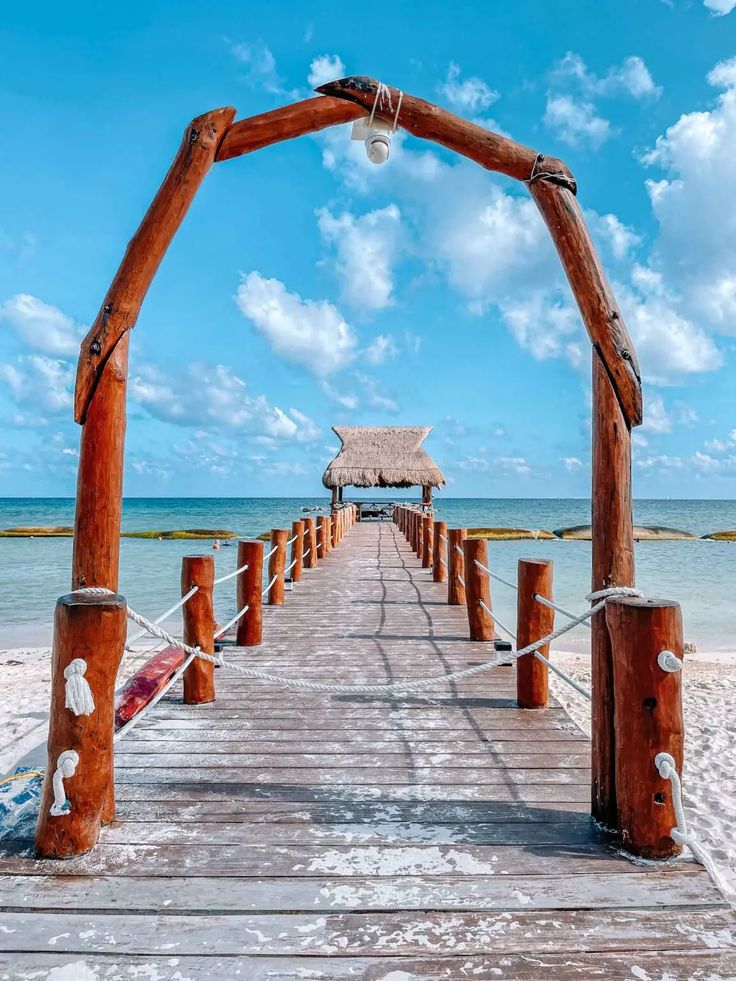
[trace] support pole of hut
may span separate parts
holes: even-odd
[[[198,590],[183,607],[183,639],[187,645],[200,648],[204,653],[214,654],[214,631],[215,625],[213,595],[215,566],[213,556],[183,556],[181,572],[181,585],[182,595],[190,591],[194,585]],[[215,700],[214,664],[196,657],[185,671],[183,677],[183,700],[185,704],[209,703]]]
[[[636,598],[610,599],[605,611],[613,651],[614,677],[616,783],[618,807],[618,826],[624,848],[636,855],[648,858],[666,858],[680,853],[681,847],[672,840],[670,833],[677,823],[672,798],[671,783],[659,776],[655,761],[658,753],[666,753],[673,757],[678,774],[682,773],[684,742],[684,724],[682,706],[682,685],[683,633],[680,606],[674,602]]]
[[[263,636],[263,619],[262,615],[263,597],[263,561],[264,551],[263,542],[256,540],[241,540],[238,546],[237,567],[248,566],[236,578],[236,607],[239,611],[247,605],[248,610],[237,624],[236,643],[239,647],[261,645]]]
[[[447,524],[443,521],[435,521],[434,528],[433,571],[433,582],[445,583],[447,579]]]
[[[339,497],[338,488],[334,485],[331,490],[331,508],[334,510],[336,507]]]
[[[463,544],[467,537],[467,529],[461,528],[448,530],[448,604],[466,606],[465,568]]]
[[[311,569],[316,567],[318,558],[317,545],[317,538],[316,519],[313,517],[304,518],[304,547],[303,552],[307,552],[304,556],[304,568]]]
[[[474,641],[493,641],[495,634],[492,616],[488,611],[492,609],[491,601],[490,578],[486,572],[479,568],[477,562],[488,567],[488,557],[487,542],[483,539],[466,539],[463,543],[466,601],[470,639]]]
[[[422,502],[425,507],[431,507],[432,501],[432,487],[428,485],[424,485],[422,489]]]
[[[425,515],[423,521],[423,533],[422,568],[431,568],[434,546],[434,519],[432,515]]]
[[[270,585],[268,591],[268,605],[283,605],[285,594],[285,584],[286,550],[289,534],[287,529],[272,529],[271,533],[270,544],[272,552],[269,559],[268,570],[268,581]]]
[[[294,582],[299,582],[302,576],[304,544],[304,520],[297,520],[292,523],[291,536],[294,540],[292,544],[289,565],[294,563],[290,573],[291,577]]]
[[[518,564],[517,621],[517,649],[521,649],[551,633],[554,628],[554,611],[536,600],[536,595],[552,601],[553,562],[549,560],[519,559]],[[517,703],[519,707],[530,709],[545,708],[549,702],[548,666],[530,653],[518,659],[516,665],[517,691]],[[539,649],[541,656],[549,658],[549,644]]]
[[[330,531],[328,518],[322,515],[317,520],[319,555],[320,560],[324,560],[330,549]]]
[[[635,577],[631,482],[631,434],[614,389],[598,352],[593,350],[592,520],[592,587],[594,591],[616,586],[633,586]],[[604,610],[592,618],[591,661],[592,717],[592,815],[610,828],[617,827],[617,812],[613,667],[612,648]]]
[[[97,595],[73,593],[60,598],[56,604],[53,640],[51,701],[49,719],[48,760],[41,798],[36,834],[36,853],[43,858],[65,858],[83,854],[96,845],[101,825],[114,819],[113,764],[113,739],[115,680],[124,649],[127,624],[127,608],[125,598],[117,594]],[[93,707],[89,714],[78,714],[67,705],[65,673],[82,675],[91,692]],[[55,799],[53,779],[58,769],[63,776],[63,790],[66,800],[52,810]]]

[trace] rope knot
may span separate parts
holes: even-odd
[[[79,764],[79,754],[74,750],[66,750],[59,755],[52,781],[54,800],[50,808],[50,816],[61,816],[69,813],[70,809],[63,784],[64,779],[70,778],[74,775]]]
[[[84,676],[87,670],[87,663],[82,658],[74,658],[64,670],[65,686],[65,707],[71,711],[77,716],[89,716],[94,712],[95,706],[93,695],[89,684]]]
[[[643,593],[639,590],[633,587],[617,586],[607,588],[595,591],[587,594],[586,599],[590,602],[598,602],[602,600],[619,597],[630,597],[637,598],[642,597]]]

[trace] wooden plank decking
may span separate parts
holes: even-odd
[[[446,978],[731,978],[736,976],[736,934],[731,912],[703,869],[687,860],[659,866],[632,863],[592,826],[589,813],[589,742],[559,706],[527,713],[514,706],[514,668],[504,667],[427,696],[399,698],[294,693],[217,671],[217,702],[188,708],[174,691],[118,746],[116,774],[118,817],[89,856],[64,862],[36,861],[26,840],[8,844],[0,860],[0,978],[55,978],[54,969],[74,964],[57,978],[91,981],[104,978],[203,979],[361,978],[382,981]],[[266,610],[264,647],[230,655],[233,659],[316,680],[385,680],[453,671],[488,657],[487,645],[469,643],[464,609],[446,606],[446,588],[432,583],[393,524],[357,525],[336,550],[288,596],[285,607]]]

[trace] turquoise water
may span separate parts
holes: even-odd
[[[637,584],[645,592],[682,603],[686,638],[703,651],[734,651],[734,596],[736,592],[736,544],[702,541],[643,542],[636,546]],[[0,648],[49,644],[55,599],[70,588],[71,539],[0,539]],[[181,499],[126,499],[123,522],[124,530],[171,529],[198,527],[229,529],[247,538],[275,527],[288,527],[305,506],[329,508],[327,498]],[[215,556],[218,576],[235,568],[236,548],[210,552],[209,542],[192,542],[122,539],[120,589],[133,607],[153,617],[178,599],[181,555],[206,552]],[[452,526],[505,526],[553,529],[590,522],[589,502],[581,499],[436,499],[436,515]],[[567,541],[490,543],[489,550],[494,570],[513,580],[517,558],[527,556],[554,559],[555,599],[565,607],[582,611],[590,577],[590,543]],[[736,501],[642,500],[635,503],[635,522],[671,526],[699,535],[736,527]],[[74,502],[70,499],[0,499],[0,529],[20,525],[72,525]],[[514,625],[515,597],[504,585],[494,584],[494,605],[502,621]],[[234,586],[231,581],[218,588],[217,611],[221,619],[234,611]],[[566,638],[563,647],[587,641],[583,630],[576,641]]]

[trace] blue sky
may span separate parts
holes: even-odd
[[[76,348],[193,115],[231,104],[241,118],[308,96],[313,85],[344,74],[369,74],[565,160],[578,178],[579,194],[639,353],[646,384],[646,424],[635,434],[635,493],[642,497],[736,497],[736,207],[736,0],[476,4],[423,1],[349,11],[324,3],[132,3],[103,10],[96,4],[3,4],[0,22],[0,101],[5,132],[0,162],[0,495],[71,495],[74,487],[78,434],[70,409]],[[150,289],[132,339],[125,491],[132,496],[321,494],[321,472],[337,446],[331,424],[426,424],[435,427],[426,445],[448,476],[447,496],[587,496],[589,485],[589,345],[547,235],[524,189],[424,142],[398,133],[387,165],[375,167],[344,126],[214,166]]]

